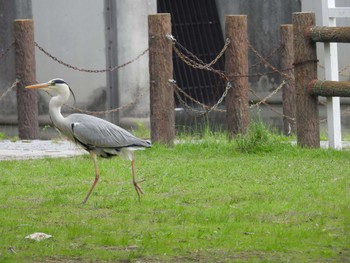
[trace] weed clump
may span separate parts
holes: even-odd
[[[286,140],[285,137],[276,134],[267,127],[264,123],[260,121],[256,121],[251,123],[248,130],[246,134],[239,134],[235,137],[234,142],[235,149],[243,153],[271,152],[291,144],[286,144]]]

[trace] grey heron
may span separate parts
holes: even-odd
[[[56,128],[69,139],[77,144],[90,153],[94,164],[95,172],[95,179],[82,203],[85,204],[98,181],[100,176],[97,160],[97,156],[108,158],[118,155],[127,160],[131,161],[132,175],[133,184],[139,198],[143,193],[142,188],[138,185],[144,180],[136,181],[134,162],[134,151],[146,148],[151,147],[151,142],[136,137],[127,131],[120,127],[103,119],[89,115],[76,113],[64,117],[61,113],[61,108],[63,104],[67,102],[70,96],[71,90],[68,84],[62,79],[56,78],[44,83],[27,86],[28,89],[40,89],[48,91],[52,91],[57,95],[52,97],[49,103],[49,112],[51,120]]]

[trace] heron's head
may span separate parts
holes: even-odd
[[[75,101],[75,97],[73,92],[69,86],[64,80],[59,78],[56,78],[51,80],[46,83],[34,84],[35,85],[26,86],[27,89],[39,89],[47,91],[52,91],[58,94],[64,95],[68,97],[71,92]]]
[[[69,93],[70,91],[69,85],[62,79],[56,78],[51,80],[46,83],[34,84],[35,85],[26,86],[26,88],[31,89],[40,89],[48,91],[53,91],[57,93]]]

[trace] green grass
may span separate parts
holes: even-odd
[[[184,262],[349,262],[350,193],[350,152],[316,149],[303,149],[291,146],[287,141],[266,133],[260,127],[259,131],[228,143],[223,136],[208,135],[195,142],[183,142],[171,148],[157,145],[150,149],[136,153],[136,169],[138,178],[146,178],[142,185],[145,193],[139,202],[131,182],[130,163],[117,158],[110,160],[100,159],[101,180],[85,206],[80,205],[93,179],[93,166],[89,156],[84,156],[66,159],[52,159],[0,162],[1,171],[0,182],[0,262]],[[53,235],[53,238],[38,242],[23,238],[34,232],[42,232]],[[256,149],[251,137],[255,137]]]

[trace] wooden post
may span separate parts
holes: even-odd
[[[316,148],[320,147],[319,119],[318,108],[318,97],[310,95],[307,88],[310,81],[317,78],[317,65],[316,44],[306,37],[307,30],[315,25],[315,13],[306,13],[300,12],[298,13],[293,13],[293,17],[294,47],[294,66],[296,95],[296,108],[297,144],[303,147],[311,147]]]
[[[20,82],[17,86],[17,98],[18,120],[19,138],[24,139],[37,139],[39,135],[38,116],[37,93],[34,91],[28,90],[23,87],[27,86],[36,82],[35,54],[34,39],[34,25],[33,20],[28,19],[14,20],[14,35],[16,43],[15,54],[16,78],[20,80]]]
[[[283,129],[285,135],[290,135],[291,133],[295,133],[296,129],[295,120],[296,115],[295,96],[295,88],[294,77],[293,64],[294,60],[293,37],[293,26],[285,24],[280,26],[280,36],[282,49],[281,50],[281,67],[284,71],[286,80],[286,84],[284,86],[282,91],[283,111]]]
[[[229,78],[233,87],[228,92],[226,98],[226,111],[227,109],[226,117],[228,125],[229,137],[232,138],[238,134],[246,134],[249,123],[249,107],[248,94],[249,90],[248,77],[248,50],[247,19],[247,15],[237,15],[233,16],[231,15],[225,17],[225,26],[226,38],[229,38],[231,42],[226,51],[225,56],[225,70],[228,76],[234,76]]]
[[[171,18],[170,14],[157,14],[148,16],[149,38],[149,60],[150,82],[150,102],[151,136],[152,142],[157,142],[172,145],[175,137],[175,124],[174,101],[174,91],[172,86],[168,80],[173,78],[172,43],[166,36],[167,34],[171,34]]]

